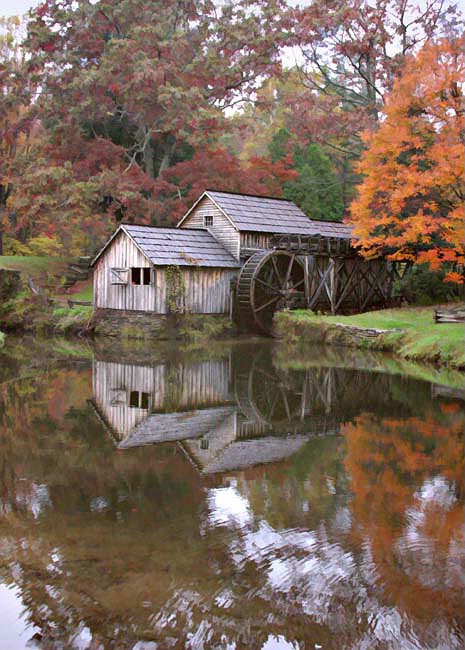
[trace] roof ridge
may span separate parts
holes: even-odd
[[[294,202],[289,199],[282,197],[267,195],[254,194],[241,192],[236,192],[232,191],[222,190],[207,188],[204,192],[214,192],[218,193],[234,195],[239,196],[246,196],[256,198],[268,199],[282,201],[290,203],[296,205]]]
[[[170,230],[178,234],[184,232],[202,232],[208,233],[208,230],[201,228],[178,228],[175,226],[150,226],[138,224],[120,224],[126,227],[132,227],[136,226],[137,227],[150,229],[155,230]]]

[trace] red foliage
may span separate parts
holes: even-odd
[[[179,163],[161,174],[154,184],[154,217],[157,223],[176,223],[205,189],[213,189],[263,195],[281,196],[281,187],[284,182],[296,178],[297,172],[290,169],[291,159],[274,163],[267,159],[254,158],[244,167],[235,156],[223,149],[215,149],[203,149],[197,152],[191,160]]]

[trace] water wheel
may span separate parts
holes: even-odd
[[[271,334],[273,315],[279,309],[296,307],[303,300],[305,279],[303,265],[295,254],[284,251],[265,250],[256,253],[247,260],[242,268],[237,281],[237,301],[239,322],[243,326],[257,330],[262,333]]]

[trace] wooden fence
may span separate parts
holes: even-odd
[[[465,323],[465,307],[460,307],[462,308],[443,310],[439,309],[434,311],[434,317],[435,323],[441,324],[444,323]]]

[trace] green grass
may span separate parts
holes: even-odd
[[[15,270],[35,277],[42,276],[47,273],[59,273],[63,271],[68,263],[70,259],[60,257],[26,256],[0,256],[0,269]]]
[[[3,345],[5,340],[5,336],[1,331],[0,333],[0,349]]]
[[[310,311],[300,310],[286,314],[294,328],[301,326],[304,330],[306,324],[310,326],[320,326],[326,330],[332,325],[340,324],[350,326],[390,330],[375,340],[369,345],[374,348],[392,350],[404,358],[437,362],[456,367],[465,367],[465,327],[461,324],[435,324],[434,319],[434,307],[411,307],[398,309],[387,309],[349,316],[319,316]],[[282,323],[280,329],[285,332],[285,328]]]
[[[83,286],[80,292],[67,295],[67,296],[71,300],[93,302],[93,283],[90,279],[87,284],[87,285]]]
[[[64,307],[56,307],[53,311],[54,333],[65,334],[74,332],[80,328],[86,329],[89,325],[93,314],[93,308],[90,306],[76,306],[72,308]]]

